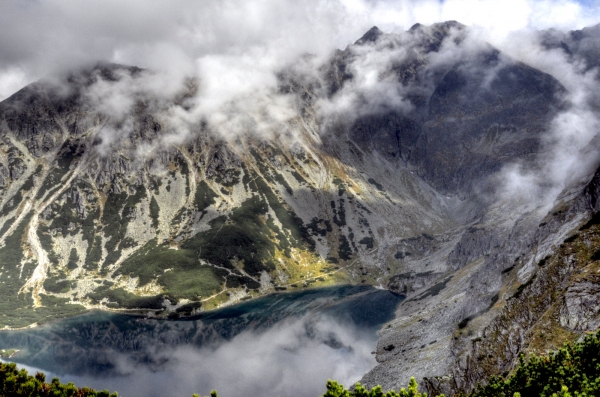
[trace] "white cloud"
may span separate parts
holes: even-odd
[[[12,71],[20,69],[25,81],[33,81],[47,74],[74,67],[83,62],[112,61],[173,72],[191,73],[197,61],[210,56],[245,57],[264,63],[263,56],[281,65],[304,51],[323,55],[335,48],[343,48],[375,24],[387,32],[402,32],[417,22],[428,24],[451,19],[485,28],[489,37],[498,40],[516,29],[544,29],[552,26],[564,29],[582,28],[600,21],[600,5],[596,2],[586,6],[574,1],[562,0],[539,1],[535,0],[449,0],[441,2],[437,0],[378,1],[374,0],[310,0],[305,2],[265,0],[259,1],[226,0],[218,2],[195,2],[184,0],[165,2],[136,0],[127,2],[94,0],[83,3],[75,1],[49,0],[38,2],[5,0],[0,19],[0,81],[5,81]],[[263,74],[255,67],[247,73]],[[2,91],[2,97],[10,95]]]
[[[20,89],[28,83],[29,83],[26,73],[22,70],[16,67],[11,67],[5,70],[0,70],[0,100],[8,97]]]
[[[190,396],[194,393],[207,396],[211,390],[216,388],[221,396],[257,396],[274,397],[278,396],[313,397],[323,394],[328,378],[335,379],[349,387],[377,364],[371,352],[376,347],[376,335],[351,324],[338,321],[328,316],[313,313],[302,318],[294,318],[277,323],[262,331],[244,331],[229,341],[217,341],[200,347],[192,345],[165,345],[161,347],[137,349],[129,353],[108,349],[101,351],[101,355],[106,358],[104,364],[115,369],[109,376],[58,373],[62,383],[73,382],[79,387],[86,385],[99,390],[107,389],[125,396],[172,397]],[[44,371],[49,381],[55,374],[43,369],[25,366],[32,373]],[[140,357],[146,357],[146,363],[139,363]]]

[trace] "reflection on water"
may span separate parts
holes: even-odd
[[[316,396],[323,392],[326,379],[333,378],[347,383],[353,382],[375,365],[372,351],[377,340],[376,332],[380,325],[392,318],[394,309],[401,299],[391,293],[362,286],[342,286],[271,295],[237,305],[201,314],[193,318],[175,321],[150,319],[103,312],[95,312],[28,330],[0,332],[0,348],[14,348],[22,350],[15,361],[60,376],[62,381],[73,381],[78,385],[119,391],[121,396],[190,396],[193,392],[207,394],[213,388],[218,389],[221,396],[232,397],[245,395],[262,396]]]

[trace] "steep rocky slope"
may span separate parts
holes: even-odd
[[[440,195],[405,169],[374,156],[356,155],[349,164],[323,150],[318,122],[308,117],[289,121],[299,137],[290,145],[285,139],[265,141],[249,135],[231,143],[199,124],[193,138],[185,143],[156,149],[150,156],[138,154],[140,148],[160,138],[161,126],[143,101],[137,102],[134,115],[130,115],[131,133],[105,151],[100,130],[111,128],[117,131],[119,122],[86,106],[81,92],[96,79],[119,81],[121,72],[134,75],[142,71],[107,64],[68,78],[66,93],[59,93],[46,81],[27,87],[2,103],[3,129],[2,252],[5,326],[26,325],[43,317],[89,307],[136,308],[162,310],[164,306],[189,306],[188,312],[246,298],[260,293],[319,284],[359,281],[375,284],[389,272],[377,248],[400,235],[413,235],[454,224]],[[420,217],[424,224],[412,221]]]
[[[383,329],[376,354],[380,364],[362,380],[367,385],[381,384],[387,389],[405,385],[409,377],[454,376],[429,382],[432,389],[468,385],[478,379],[471,340],[500,319],[504,309],[516,305],[509,292],[528,282],[538,271],[537,264],[596,208],[581,203],[584,186],[591,177],[585,170],[554,202],[519,200],[506,186],[505,169],[516,164],[533,172],[544,168],[544,159],[552,155],[552,120],[573,108],[566,90],[554,77],[502,54],[455,21],[429,26],[416,25],[403,35],[387,34],[374,27],[359,40],[318,65],[308,55],[277,75],[279,87],[269,95],[275,108],[284,99],[291,116],[274,124],[264,113],[217,124],[209,116],[193,118],[194,99],[202,84],[191,78],[177,95],[166,99],[142,89],[153,74],[140,68],[101,64],[30,85],[0,104],[0,327],[19,327],[95,307],[149,311],[177,317],[277,290],[354,281],[382,286],[409,297],[398,309],[396,319]],[[586,149],[594,154],[594,141]]]
[[[384,384],[386,388],[398,388],[412,373],[424,378],[429,392],[451,394],[459,390],[469,390],[492,375],[503,375],[515,367],[519,353],[531,351],[544,352],[558,347],[566,340],[576,340],[586,331],[596,329],[598,321],[595,272],[598,256],[593,254],[597,248],[598,170],[594,177],[588,168],[582,173],[590,176],[576,182],[576,178],[547,206],[535,206],[536,196],[528,193],[526,204],[520,209],[496,202],[488,206],[481,222],[467,230],[448,258],[449,262],[457,253],[467,264],[430,287],[426,283],[418,284],[422,288],[399,306],[396,320],[382,329],[377,351],[378,366],[361,380],[368,385]],[[585,72],[597,79],[594,69],[598,64],[596,31],[596,27],[566,34],[555,31],[539,33],[539,42],[548,49],[563,52],[574,69]],[[592,161],[580,163],[581,168],[597,165],[597,138],[593,137],[580,152],[581,157],[589,155]],[[390,279],[404,291],[408,283],[419,279],[412,274]],[[595,93],[591,92],[588,105],[597,112]],[[526,191],[531,187],[527,185],[515,192]],[[537,152],[538,160],[546,156]]]

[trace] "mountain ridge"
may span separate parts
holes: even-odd
[[[395,388],[408,382],[407,376],[451,375],[458,380],[463,372],[451,372],[471,354],[464,344],[471,339],[462,329],[478,333],[507,300],[499,292],[527,282],[539,260],[552,252],[555,244],[595,210],[578,199],[586,183],[567,186],[555,204],[524,203],[503,194],[505,170],[516,163],[527,170],[543,170],[554,118],[571,107],[565,87],[555,77],[511,58],[471,35],[469,28],[454,21],[427,26],[415,25],[406,34],[387,34],[374,27],[361,38],[316,67],[308,56],[291,69],[278,73],[278,94],[290,102],[293,116],[280,123],[259,112],[231,116],[237,121],[224,126],[241,129],[225,134],[206,116],[193,121],[181,138],[172,114],[193,114],[199,85],[192,78],[178,95],[165,99],[144,88],[153,73],[139,68],[101,63],[79,73],[30,85],[0,103],[0,234],[4,300],[0,327],[19,327],[92,308],[139,310],[172,317],[194,313],[274,291],[346,282],[381,285],[408,298],[398,309],[396,319],[383,328],[376,356],[379,364],[361,383]],[[570,217],[551,230],[541,225],[552,207],[573,208]],[[447,387],[430,382],[430,389]],[[375,84],[366,78],[376,72]],[[593,177],[584,169],[582,179]]]

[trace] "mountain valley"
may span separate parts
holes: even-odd
[[[523,351],[547,351],[598,327],[598,288],[600,177],[596,123],[599,114],[594,95],[579,102],[566,78],[540,70],[504,53],[477,37],[476,31],[455,21],[425,26],[417,24],[403,34],[385,33],[374,27],[353,44],[322,61],[308,54],[277,74],[276,88],[210,113],[202,112],[202,81],[190,77],[175,94],[161,98],[151,86],[161,74],[131,66],[100,63],[31,84],[0,103],[0,328],[18,329],[98,309],[176,320],[278,291],[345,284],[365,284],[389,290],[406,298],[383,329],[375,352],[378,365],[360,381],[367,386],[382,385],[385,390],[405,386],[413,375],[432,392],[466,391],[490,375],[511,370]],[[570,33],[547,31],[538,33],[539,45],[597,83],[598,26]],[[572,114],[593,119],[578,136]]]

